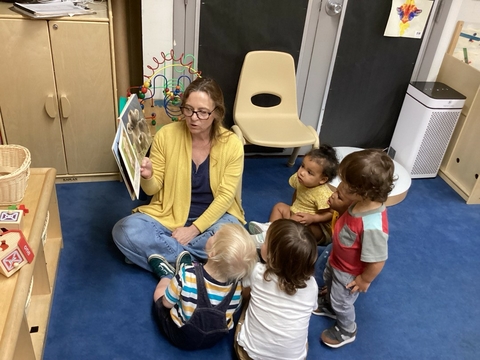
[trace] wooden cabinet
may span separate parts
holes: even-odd
[[[107,5],[111,2],[93,5],[98,14],[50,20],[29,19],[10,10],[11,4],[0,3],[0,108],[1,129],[4,143],[22,145],[30,150],[32,157],[32,167],[54,167],[57,171],[57,175],[75,177],[119,173],[111,149],[116,127],[116,100],[112,37],[112,21]]]
[[[49,317],[53,298],[54,288],[59,255],[62,247],[62,236],[55,185],[56,171],[52,168],[32,168],[30,174],[25,196],[22,202],[29,211],[25,216],[23,232],[35,256],[33,262],[25,265],[18,271],[8,278],[0,275],[0,360],[20,359],[22,360],[41,359],[45,343]]]
[[[466,200],[467,204],[480,204],[480,149],[478,145],[480,133],[480,71],[446,53],[438,75],[437,80],[445,83],[463,94],[467,98],[458,122],[440,168],[439,175],[461,196]]]

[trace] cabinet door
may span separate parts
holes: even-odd
[[[50,20],[49,24],[58,95],[59,100],[67,164],[69,174],[85,174],[117,172],[118,169],[113,157],[111,148],[115,133],[115,116],[112,63],[110,41],[109,24],[100,22],[68,21],[58,21]]]
[[[0,116],[3,122],[5,133],[4,143],[22,145],[30,150],[32,158],[32,167],[55,167],[58,174],[66,174],[66,166],[58,107],[47,22],[42,20],[0,19]]]

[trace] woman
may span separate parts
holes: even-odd
[[[244,157],[243,146],[237,135],[222,127],[225,111],[223,93],[215,81],[208,78],[197,78],[185,90],[181,105],[184,121],[172,123],[161,128],[154,137],[149,158],[144,158],[141,167],[141,186],[145,193],[153,196],[149,204],[134,209],[132,214],[118,221],[112,231],[114,242],[128,260],[147,270],[155,269],[159,259],[174,265],[177,260],[184,262],[182,258],[187,250],[196,260],[206,260],[205,245],[209,237],[217,231],[222,224],[227,223],[245,224],[244,213],[237,191],[242,177]]]

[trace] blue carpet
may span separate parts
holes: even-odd
[[[480,205],[468,205],[442,179],[438,178],[414,180],[407,197],[403,202],[388,209],[390,225],[389,258],[384,269],[366,294],[361,294],[356,302],[358,330],[357,341],[339,349],[330,349],[318,342],[321,331],[333,323],[331,319],[313,316],[310,322],[308,359],[479,359],[480,341],[476,338],[480,331],[480,308],[477,304],[480,292],[476,282],[480,273]],[[44,356],[46,360],[69,359],[217,359],[235,359],[232,348],[233,334],[213,348],[193,353],[174,348],[160,334],[151,315],[152,294],[157,281],[151,274],[135,266],[125,264],[111,237],[111,229],[117,220],[129,214],[131,209],[142,201],[132,202],[122,182],[98,182],[57,185],[64,243],[60,261],[52,310]],[[279,201],[290,202],[292,193],[287,179],[296,169],[286,167],[286,158],[254,158],[246,158],[243,185],[243,204],[248,220],[266,221],[272,206]]]

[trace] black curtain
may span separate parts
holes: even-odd
[[[198,68],[204,76],[212,77],[219,83],[224,93],[227,111],[226,116],[226,124],[228,128],[233,125],[232,113],[238,81],[244,57],[249,51],[260,50],[272,50],[290,53],[298,65],[298,60],[308,4],[308,0],[289,1],[285,0],[204,0],[201,5],[200,18]]]
[[[390,143],[420,48],[422,39],[387,37],[383,36],[391,8],[391,1],[377,0],[355,0],[348,3],[340,40],[320,134],[320,141],[336,146],[345,146],[386,148]]]

